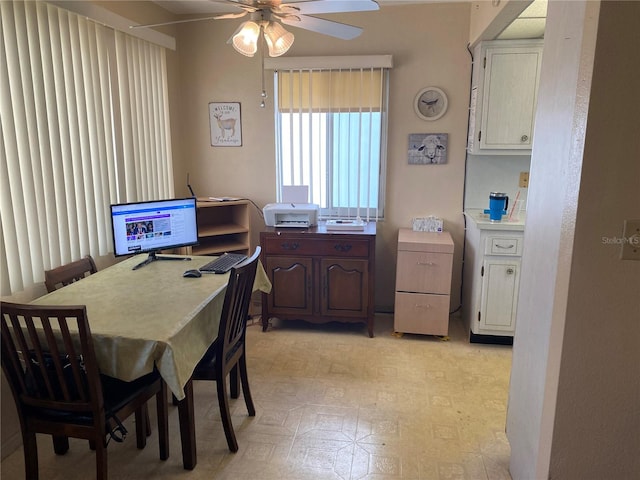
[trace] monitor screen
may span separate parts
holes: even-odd
[[[198,244],[198,234],[196,216],[196,198],[191,198],[181,199],[163,200],[111,205],[111,216],[114,247],[114,252],[116,256],[130,255],[142,253],[153,253],[161,250],[194,245]]]

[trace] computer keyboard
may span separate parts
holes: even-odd
[[[229,253],[224,253],[224,254],[208,263],[198,269],[204,273],[209,273],[222,274],[227,272],[236,265],[247,259],[247,256],[243,254]]]

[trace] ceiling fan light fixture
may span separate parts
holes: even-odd
[[[294,35],[290,32],[289,32],[279,23],[270,21],[264,28],[264,34],[270,57],[277,57],[282,55],[288,51],[294,42]]]
[[[256,23],[252,21],[247,21],[242,23],[233,35],[230,40],[235,50],[240,53],[249,57],[253,57],[257,50],[258,40],[260,33],[260,26]]]

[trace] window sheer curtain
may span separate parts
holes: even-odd
[[[1,295],[10,295],[43,280],[43,271],[91,254],[105,255],[112,250],[109,211],[110,203],[173,197],[173,188],[164,49],[120,33],[54,6],[38,2],[0,2],[0,199]]]

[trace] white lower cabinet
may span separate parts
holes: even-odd
[[[501,336],[505,342],[510,342],[515,332],[523,239],[523,231],[481,229],[473,222],[468,222],[465,243],[465,250],[463,292],[463,316],[470,330],[470,340],[474,342],[491,341]]]
[[[481,300],[478,312],[477,331],[501,334],[508,331],[511,336],[515,330],[515,324],[519,282],[520,258],[514,258],[504,259],[486,256],[481,271],[482,281]]]

